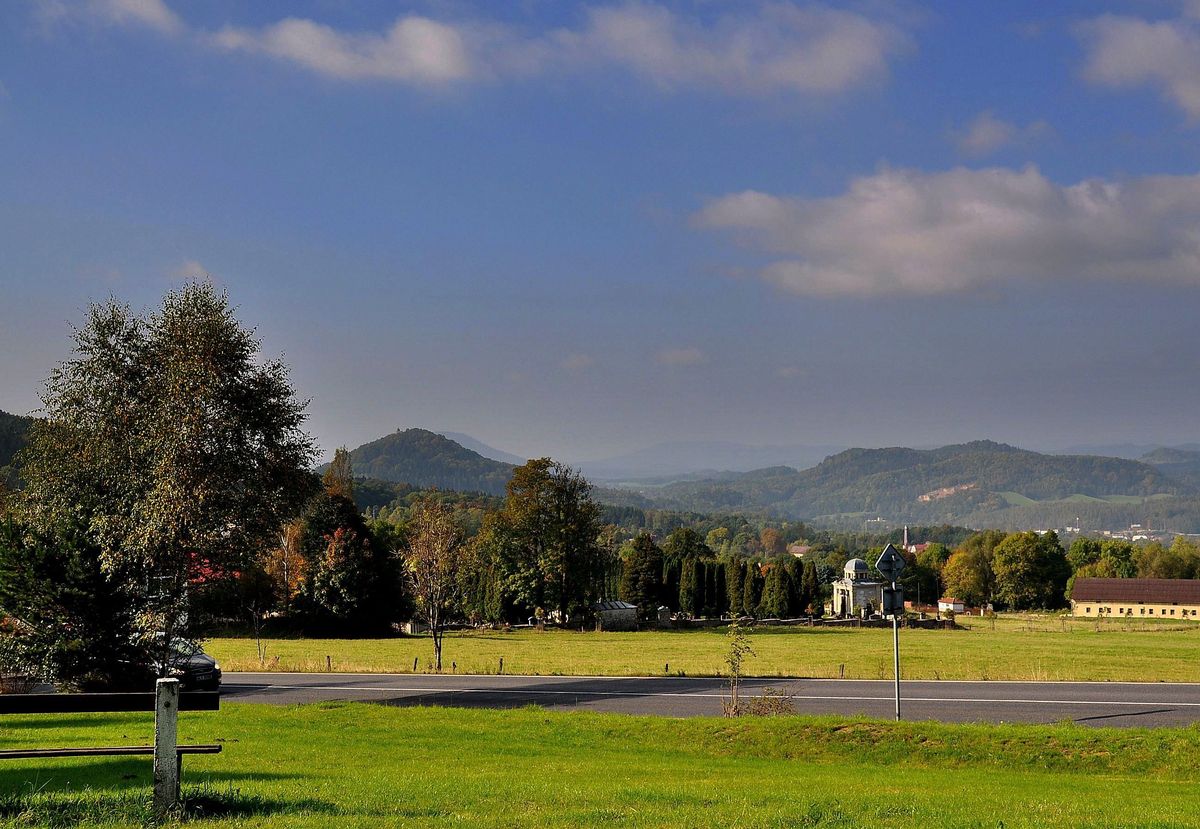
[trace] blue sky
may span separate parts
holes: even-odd
[[[28,412],[88,302],[113,294],[143,308],[180,280],[209,273],[260,333],[267,353],[286,357],[325,450],[415,425],[466,432],[509,451],[582,460],[673,439],[858,445],[935,444],[986,437],[1042,448],[1093,442],[1196,441],[1200,388],[1200,2],[921,3],[661,2],[187,2],[183,0],[16,0],[0,16],[0,409]]]

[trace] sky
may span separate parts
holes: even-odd
[[[1037,449],[1103,442],[1178,443],[1200,439],[1200,3],[1195,0],[808,3],[701,0],[343,2],[339,0],[6,0],[0,10],[0,410],[29,413],[89,303],[114,296],[144,310],[186,279],[207,278],[225,290],[270,357],[283,356],[325,454],[410,426],[461,431],[515,454],[589,460],[668,440],[730,440],[757,444],[934,445],[988,437]]]

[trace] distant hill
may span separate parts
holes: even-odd
[[[1146,454],[1141,458],[1142,462],[1152,465],[1161,472],[1170,477],[1190,486],[1200,489],[1200,451],[1190,448],[1160,448]]]
[[[31,418],[15,415],[0,411],[0,483],[7,479],[10,473],[10,469],[14,456],[24,447],[28,431],[35,419]]]
[[[419,428],[413,428],[394,433],[356,448],[350,454],[354,475],[393,482],[406,483],[416,487],[503,494],[514,465],[489,459],[440,434]]]
[[[495,448],[467,434],[456,432],[438,430],[438,433],[457,443],[461,446],[477,453],[483,457],[516,466],[526,463],[528,459]]]
[[[798,445],[755,445],[726,441],[677,441],[656,444],[641,450],[607,458],[571,463],[592,480],[617,481],[681,480],[701,475],[715,477],[722,472],[744,472],[771,466],[783,465],[798,468],[810,467],[845,447]]]
[[[789,518],[812,520],[878,516],[895,521],[1004,526],[1006,512],[1049,502],[1118,503],[1127,507],[1144,499],[1195,495],[1198,487],[1171,478],[1151,464],[1115,458],[1040,454],[988,440],[927,450],[901,448],[845,450],[804,471],[778,466],[749,472],[732,479],[674,483],[642,494],[664,506],[708,512],[731,511],[758,511]]]

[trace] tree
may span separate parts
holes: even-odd
[[[1101,542],[1097,539],[1080,536],[1074,540],[1068,549],[1066,555],[1069,563],[1073,571],[1079,570],[1088,565],[1098,562],[1102,551]]]
[[[763,551],[766,555],[771,557],[780,556],[786,553],[787,547],[786,542],[781,532],[777,529],[773,527],[765,527],[760,531],[759,540]]]
[[[262,568],[272,584],[277,606],[281,607],[285,613],[290,612],[292,603],[300,593],[306,578],[307,570],[303,549],[304,523],[300,520],[293,520],[284,525],[279,534],[278,544],[267,550],[262,563]]]
[[[759,607],[764,588],[764,580],[760,565],[749,561],[743,585],[743,598],[742,602],[743,614],[757,616],[761,613]]]
[[[406,568],[413,595],[419,610],[423,613],[433,641],[435,670],[442,671],[442,653],[445,625],[450,615],[458,609],[461,595],[460,568],[464,560],[462,536],[450,508],[428,498],[414,511],[411,534],[406,555]]]
[[[1051,532],[1040,536],[1034,532],[1011,533],[1006,539],[995,547],[993,565],[996,583],[996,597],[1011,609],[1022,610],[1036,608],[1050,609],[1063,606],[1064,592],[1070,573],[1070,566],[1055,534]]]
[[[766,575],[759,607],[763,616],[770,618],[781,618],[787,615],[787,599],[786,576],[784,569],[776,563],[771,565]]]
[[[157,644],[165,671],[175,638],[191,633],[187,584],[197,574],[237,571],[266,547],[312,492],[308,467],[314,456],[312,441],[302,432],[305,404],[296,399],[283,363],[259,359],[260,343],[236,319],[226,297],[207,284],[190,284],[167,294],[157,312],[141,317],[114,301],[92,306],[82,327],[76,330],[74,354],[51,373],[42,398],[45,417],[34,423],[20,461],[25,485],[19,512],[32,527],[46,534],[65,523],[79,524],[106,573],[119,584],[135,614],[133,636]]]
[[[325,489],[329,494],[341,496],[349,500],[354,501],[354,486],[352,465],[349,450],[345,447],[341,447],[336,450],[332,461],[327,468],[322,478],[322,483]]]
[[[343,496],[321,492],[311,500],[302,518],[303,530],[300,544],[305,560],[302,610],[309,624],[324,632],[331,630],[358,635],[382,634],[411,607],[403,590],[399,564],[393,550],[379,543],[354,503]]]
[[[144,661],[143,651],[129,636],[135,620],[122,584],[101,568],[99,552],[83,533],[63,527],[55,534],[45,534],[7,520],[0,522],[0,673],[28,674],[66,689],[88,690],[121,687],[135,679],[128,667]]]
[[[805,561],[802,579],[802,602],[805,606],[802,610],[811,611],[814,616],[821,617],[824,613],[824,602],[816,563],[812,561]]]
[[[676,560],[681,561],[688,558],[705,559],[713,557],[713,552],[705,542],[703,537],[694,529],[687,527],[682,527],[674,530],[668,535],[662,546],[663,556],[666,561]]]
[[[746,573],[746,563],[740,559],[731,559],[725,563],[727,575],[726,579],[727,585],[728,607],[730,614],[736,618],[744,614],[743,598]]]
[[[605,561],[597,540],[600,533],[599,508],[591,499],[591,485],[571,468],[541,457],[516,468],[509,483],[501,520],[505,524],[502,547],[495,551],[503,560],[507,587],[517,602],[529,608],[555,607],[563,619],[586,607],[601,594],[605,580]]]
[[[1007,537],[1002,531],[988,530],[969,537],[948,559],[942,570],[943,585],[947,594],[960,599],[968,604],[981,606],[992,602],[995,595],[996,584],[993,566],[994,548]]]
[[[785,565],[786,583],[786,616],[790,618],[798,617],[806,611],[807,603],[803,594],[803,576],[804,564],[801,559],[791,556]]]
[[[701,564],[698,559],[690,557],[682,560],[678,601],[680,611],[689,616],[698,616],[703,610],[702,594],[702,577]]]
[[[651,616],[657,608],[661,599],[663,558],[662,551],[649,533],[640,533],[633,541],[622,578],[620,593],[621,599],[639,607],[644,618]]]

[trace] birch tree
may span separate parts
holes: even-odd
[[[430,498],[423,501],[415,508],[410,526],[410,536],[405,563],[414,600],[424,617],[433,641],[435,670],[441,672],[443,641],[446,623],[459,606],[461,595],[459,571],[465,560],[465,551],[461,532],[449,507]]]

